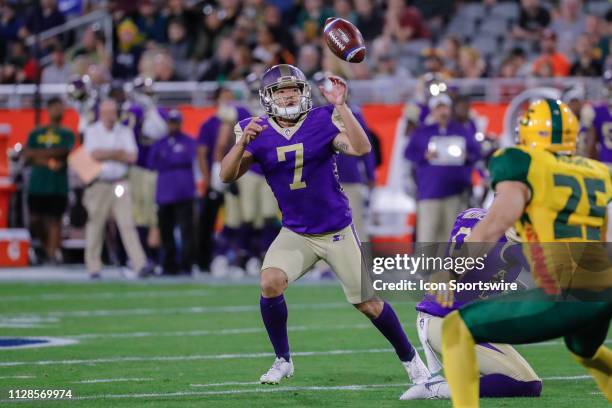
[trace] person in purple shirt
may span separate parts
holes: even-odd
[[[194,166],[196,154],[196,145],[193,139],[181,131],[182,115],[178,110],[171,110],[168,114],[168,136],[158,141],[151,147],[148,158],[148,167],[158,173],[156,193],[156,200],[158,207],[158,220],[163,251],[162,263],[164,274],[174,275],[180,273],[191,274],[193,243],[193,209],[195,193],[195,187]],[[177,254],[174,233],[175,226],[180,230],[180,247],[179,262],[177,262]]]
[[[608,97],[608,101],[593,106],[592,122],[588,123],[589,127],[587,137],[587,152],[588,156],[603,162],[612,168],[612,99]],[[612,91],[612,78],[610,86]],[[609,75],[612,77],[612,70]]]
[[[345,155],[337,155],[337,169],[340,182],[343,190],[347,196],[352,212],[352,218],[357,234],[361,241],[369,241],[365,228],[365,188],[369,190],[373,188],[375,180],[375,170],[376,166],[375,161],[374,150],[365,155],[360,157]],[[369,129],[362,114],[355,107],[351,107],[355,117],[371,140]]]
[[[480,365],[480,397],[537,397],[541,394],[542,382],[528,363],[511,345],[484,343],[477,345],[477,355]],[[442,366],[438,357],[441,353],[441,329],[443,317],[470,302],[487,298],[501,292],[498,291],[466,290],[453,293],[453,302],[451,307],[439,304],[435,294],[427,293],[418,305],[417,330],[427,358],[428,367],[433,377],[428,383],[411,387],[404,395],[404,399],[422,399],[428,395],[427,390],[436,386],[442,388],[449,399],[448,386],[440,374]],[[524,257],[518,236],[512,229],[488,252],[482,270],[474,269],[466,271],[457,278],[460,283],[492,282],[515,282],[523,271],[528,269],[529,265]],[[452,228],[448,243],[458,250],[477,223],[483,219],[487,213],[486,209],[472,208],[459,213]]]
[[[241,105],[234,103],[231,90],[220,86],[215,92],[215,98],[217,110],[215,114],[208,119],[201,125],[197,141],[197,155],[198,165],[206,188],[199,219],[199,257],[198,262],[202,270],[210,271],[213,258],[219,256],[224,257],[229,251],[238,252],[241,242],[240,219],[236,204],[238,190],[234,184],[229,189],[221,183],[218,178],[220,159],[225,152],[219,153],[218,143],[224,134],[231,135],[233,127],[237,121],[250,117],[250,112]],[[225,201],[226,207],[225,222],[222,231],[213,243],[214,231],[218,212]]]
[[[368,317],[393,346],[413,383],[425,382],[429,377],[429,372],[409,341],[392,307],[374,296],[371,283],[362,280],[363,261],[360,245],[353,228],[348,200],[342,191],[335,168],[337,152],[357,156],[369,153],[371,148],[367,135],[346,104],[348,87],[342,79],[331,75],[320,89],[329,105],[312,109],[311,89],[303,73],[296,67],[284,63],[272,67],[263,74],[259,98],[267,115],[241,121],[235,126],[236,143],[222,161],[220,177],[223,182],[233,182],[245,173],[254,162],[259,164],[278,202],[282,215],[283,228],[266,253],[260,276],[261,293],[260,308],[263,321],[276,355],[273,366],[259,378],[261,383],[276,384],[294,373],[287,336],[287,307],[284,296],[288,284],[299,278],[319,260],[323,260],[330,265],[340,280],[347,300]]]
[[[467,207],[471,182],[471,175],[475,164],[481,157],[480,146],[475,138],[475,134],[463,125],[451,120],[451,99],[446,93],[431,97],[429,104],[435,123],[418,127],[411,136],[405,151],[405,158],[412,162],[414,176],[417,188],[417,241],[422,242],[445,242],[456,214]]]

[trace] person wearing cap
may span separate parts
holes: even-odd
[[[557,51],[557,37],[555,32],[549,29],[545,29],[542,34],[541,48],[542,52],[540,56],[533,62],[532,70],[535,75],[539,73],[543,72],[544,67],[549,66],[552,71],[551,74],[556,77],[565,77],[569,75],[571,66],[570,63],[565,55]]]
[[[480,147],[472,130],[451,119],[452,111],[452,102],[448,94],[442,93],[430,98],[428,103],[433,123],[422,125],[416,128],[412,135],[405,151],[405,158],[412,163],[417,192],[417,241],[422,242],[446,242],[457,214],[468,207],[469,192],[471,185],[471,176],[474,165],[481,157]]]
[[[158,222],[161,236],[162,248],[162,265],[164,274],[172,275],[181,274],[190,274],[193,261],[193,210],[196,187],[195,186],[194,166],[196,158],[196,143],[194,139],[187,135],[181,130],[182,116],[180,112],[174,109],[167,114],[168,132],[167,136],[153,144],[148,156],[148,168],[158,172],[156,194],[156,200],[158,207]],[[177,250],[174,235],[175,226],[179,228],[180,238],[179,260],[177,263]]]

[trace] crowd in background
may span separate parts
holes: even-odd
[[[612,12],[609,6],[596,8],[580,0],[527,0],[513,1],[487,0],[480,2],[441,0],[416,1],[406,0],[204,0],[81,1],[79,15],[98,9],[107,10],[112,16],[114,29],[112,38],[106,38],[100,24],[93,24],[77,34],[69,32],[37,44],[26,41],[31,35],[65,23],[73,11],[59,11],[60,0],[0,1],[0,83],[34,83],[39,78],[44,83],[65,83],[71,76],[89,74],[96,82],[107,82],[113,79],[129,80],[139,75],[162,81],[216,81],[244,79],[257,64],[269,66],[279,63],[290,63],[299,66],[309,78],[320,70],[332,71],[352,79],[418,76],[424,72],[437,71],[448,77],[465,78],[502,77],[598,76],[612,65],[609,55],[612,30]],[[366,64],[346,64],[333,57],[324,45],[321,34],[325,19],[336,15],[352,22],[361,30],[370,52]],[[105,46],[111,40],[114,53],[109,55]]]
[[[77,36],[69,32],[38,44],[26,45],[32,34],[61,24],[69,18],[58,10],[58,0],[20,1],[0,0],[0,36],[0,80],[4,83],[70,83],[68,94],[80,117],[78,136],[61,127],[62,100],[48,100],[51,124],[33,130],[23,155],[32,172],[27,188],[31,230],[40,244],[39,260],[62,263],[61,226],[85,230],[85,262],[91,277],[99,277],[104,262],[127,264],[141,277],[150,274],[155,267],[164,274],[190,274],[193,264],[220,276],[257,273],[263,253],[279,229],[278,208],[260,173],[250,172],[238,183],[224,187],[214,176],[235,121],[261,112],[254,92],[243,106],[234,101],[232,92],[220,85],[215,95],[216,113],[200,125],[199,135],[185,135],[181,129],[181,114],[156,105],[151,80],[246,81],[252,91],[258,87],[251,74],[261,74],[266,67],[279,63],[296,64],[315,85],[325,70],[353,79],[419,77],[420,90],[405,108],[408,142],[404,156],[411,167],[417,204],[417,240],[445,242],[454,215],[471,204],[472,174],[485,159],[486,141],[470,114],[469,101],[445,86],[449,78],[584,76],[600,77],[612,65],[609,50],[612,27],[610,10],[590,15],[580,0],[541,1],[522,0],[515,16],[505,6],[518,3],[489,0],[482,2],[392,0],[382,3],[372,0],[303,1],[221,0],[217,3],[181,0],[124,2],[85,2],[79,14],[99,8],[110,10],[114,23],[113,38],[106,38],[100,24],[89,25]],[[337,167],[341,184],[349,197],[359,235],[368,241],[363,223],[368,194],[374,183],[374,168],[381,162],[374,152],[360,160],[340,156]],[[360,28],[368,44],[369,56],[365,64],[346,64],[330,54],[321,37],[324,20],[333,15],[349,19]],[[103,167],[97,178],[87,186],[68,183],[67,154],[77,138]],[[451,143],[461,150],[460,158],[435,156],[430,150],[432,145],[446,146]],[[354,108],[375,147],[377,138]],[[499,29],[499,21],[505,22],[501,37],[486,32]],[[107,53],[108,40],[113,42],[113,54]],[[197,192],[197,179],[207,190]],[[569,95],[567,101],[585,99]],[[436,222],[418,222],[425,218]]]

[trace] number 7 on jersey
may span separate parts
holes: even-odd
[[[293,181],[290,185],[290,189],[293,190],[301,189],[306,187],[306,182],[302,180],[302,176],[304,160],[304,148],[302,143],[277,147],[277,157],[279,162],[287,161],[287,153],[291,152],[295,152],[295,160]]]

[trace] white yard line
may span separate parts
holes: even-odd
[[[80,340],[114,338],[131,338],[154,337],[172,337],[195,336],[209,336],[260,333],[266,330],[262,327],[251,327],[249,328],[221,329],[217,330],[202,330],[182,331],[160,332],[140,332],[118,333],[92,333],[86,334],[64,335],[61,336]],[[316,326],[289,326],[288,331],[306,331],[329,330],[362,329],[373,328],[372,324],[356,324],[352,325]]]
[[[185,391],[162,393],[115,394],[107,394],[83,396],[78,396],[71,398],[75,400],[117,399],[147,399],[158,398],[220,395],[253,394],[273,393],[297,391],[366,391],[375,389],[394,388],[398,388],[403,389],[409,385],[406,383],[393,383],[391,384],[361,384],[330,386],[285,386],[281,387],[263,386],[255,388],[245,389],[214,390],[210,391]],[[193,384],[192,386],[202,387],[213,386],[236,385],[256,385],[256,382],[226,382],[228,383],[204,384]],[[0,402],[21,402],[29,400],[17,400],[5,399]],[[567,380],[573,380],[577,377],[566,377]],[[550,378],[560,379],[564,377],[551,377]],[[53,401],[51,400],[40,400],[43,401]],[[590,393],[594,395],[598,393]]]
[[[152,381],[155,379],[151,378],[112,378],[108,379],[97,379],[83,380],[74,382],[72,383],[79,384],[85,384],[100,383],[123,382],[135,382],[148,381]]]
[[[118,291],[112,292],[95,292],[87,294],[81,293],[68,294],[64,293],[47,293],[36,295],[18,295],[4,296],[0,295],[0,301],[60,301],[67,300],[118,299],[162,298],[169,297],[196,297],[209,295],[210,291],[198,289],[199,290],[178,290],[156,291],[134,291],[122,292]]]
[[[271,358],[275,354],[268,352],[262,352],[258,353],[238,353],[195,355],[161,356],[135,356],[113,357],[94,359],[52,360],[16,361],[4,361],[0,362],[0,367],[29,366],[81,365],[111,363],[134,362],[159,362],[182,361],[220,360],[233,359],[264,358]],[[371,349],[344,349],[321,351],[303,351],[293,352],[292,355],[305,357],[316,356],[343,355],[356,354],[383,353],[394,351],[390,348],[373,348]],[[565,344],[560,341],[555,343],[551,342],[530,344],[524,346],[531,347],[562,345]],[[606,343],[611,343],[612,340],[607,340]],[[416,350],[422,350],[419,346]]]
[[[115,357],[92,359],[56,360],[16,361],[6,361],[0,362],[0,367],[27,366],[33,365],[38,366],[71,365],[82,365],[108,363],[133,362],[159,362],[182,361],[217,360],[233,359],[256,358],[269,358],[274,357],[274,354],[269,352],[262,352],[260,353],[245,353],[223,354],[195,355],[163,356],[137,356]],[[295,352],[291,355],[298,356],[315,356],[338,355],[352,354],[375,353],[392,352],[391,348],[383,349],[366,349],[315,351]]]
[[[0,380],[5,379],[32,379],[36,378],[35,376],[27,375],[17,375],[15,376],[4,376],[0,377]]]
[[[0,319],[4,319],[47,318],[52,317],[56,318],[69,317],[84,317],[88,318],[93,317],[122,316],[151,315],[199,314],[206,313],[228,313],[255,312],[260,310],[260,305],[237,305],[233,306],[200,306],[176,308],[144,308],[122,309],[98,310],[56,311],[40,313],[0,314]],[[349,309],[349,304],[345,302],[334,302],[317,304],[312,303],[304,304],[291,304],[290,310],[320,310],[345,308]]]

